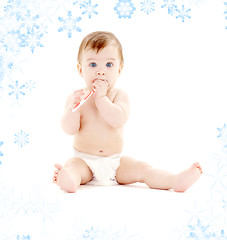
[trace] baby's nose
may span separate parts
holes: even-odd
[[[104,71],[101,70],[97,72],[97,75],[100,76],[105,76],[106,75]]]

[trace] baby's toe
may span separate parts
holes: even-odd
[[[63,166],[60,164],[56,164],[54,165],[58,170],[58,171],[62,169]]]
[[[199,168],[200,165],[199,162],[195,162],[192,166],[196,168]]]
[[[54,183],[58,182],[57,181],[57,178],[55,177],[52,178]]]

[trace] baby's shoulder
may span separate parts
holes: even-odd
[[[113,101],[117,100],[118,99],[128,99],[128,96],[127,92],[122,89],[118,88],[114,88],[110,90],[109,93],[109,98]]]
[[[122,89],[118,88],[112,88],[109,92],[109,94],[115,97],[118,95],[128,95],[127,92]]]

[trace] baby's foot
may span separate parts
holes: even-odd
[[[75,193],[76,191],[76,187],[77,187],[69,171],[65,168],[64,168],[59,164],[55,164],[55,166],[57,169],[54,173],[53,182],[55,183],[63,190],[70,193]]]
[[[202,173],[202,169],[199,163],[197,162],[196,162],[188,169],[182,172],[177,175],[175,181],[173,185],[173,190],[177,192],[183,192],[185,191],[195,183],[200,177]]]

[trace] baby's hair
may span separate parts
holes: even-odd
[[[88,49],[96,50],[98,54],[98,52],[103,49],[108,45],[112,45],[117,47],[118,49],[120,60],[120,64],[123,65],[124,63],[124,62],[121,43],[119,41],[115,36],[115,35],[110,32],[102,31],[97,31],[92,33],[91,33],[86,36],[81,43],[80,47],[79,48],[78,57],[77,59],[79,64],[81,64],[81,62],[82,56],[84,51]]]

